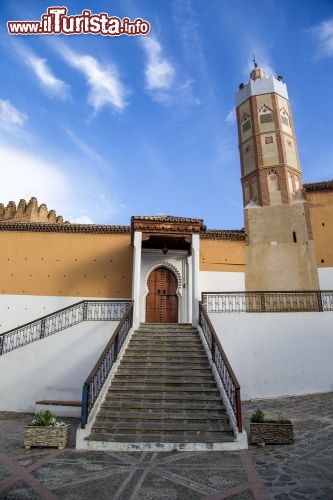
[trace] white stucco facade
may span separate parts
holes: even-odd
[[[318,268],[318,274],[320,286],[321,291],[322,290],[333,290],[333,267],[329,267],[325,268]]]
[[[292,312],[288,313],[222,313],[208,314],[211,320],[233,369],[240,383],[242,399],[265,398],[287,395],[297,395],[310,393],[327,392],[333,390],[332,364],[333,340],[333,312]]]
[[[245,291],[245,272],[227,272],[205,271],[200,271],[200,286],[201,292],[216,292],[239,291]]]
[[[4,354],[0,358],[0,375],[1,387],[0,410],[34,412],[36,400],[81,401],[83,384],[118,325],[118,321],[108,321],[98,322],[92,321],[81,323],[44,339],[32,343]]]

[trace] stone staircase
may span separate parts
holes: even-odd
[[[182,449],[224,449],[224,444],[236,441],[197,329],[187,324],[143,324],[133,334],[92,426],[90,434],[86,439],[89,448],[114,450],[157,449],[163,450]]]

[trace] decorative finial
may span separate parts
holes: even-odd
[[[256,61],[255,56],[253,53],[253,58],[254,68],[257,68],[258,66],[257,62]]]

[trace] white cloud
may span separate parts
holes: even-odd
[[[43,86],[53,95],[61,99],[66,100],[69,95],[69,88],[67,84],[63,81],[57,78],[49,67],[47,63],[46,59],[39,58],[32,54],[27,54],[25,62],[34,72],[37,77]]]
[[[7,129],[10,129],[22,126],[28,118],[25,114],[17,110],[8,100],[4,100],[0,99],[0,127]]]
[[[14,53],[18,56],[20,63],[24,63],[34,74],[44,89],[51,95],[60,99],[64,100],[68,99],[70,95],[69,90],[69,85],[62,80],[56,77],[48,64],[46,59],[40,58],[24,45],[14,40],[10,46]]]
[[[94,149],[87,143],[76,134],[67,128],[66,131],[68,135],[73,143],[87,158],[91,160],[95,163],[103,164],[104,160],[102,156]]]
[[[235,123],[236,121],[236,113],[235,109],[231,109],[233,110],[230,110],[225,119],[225,122],[230,123]]]
[[[93,222],[91,218],[88,216],[84,215],[82,216],[77,218],[70,222],[81,224],[93,224]]]
[[[69,65],[81,72],[85,77],[90,90],[88,100],[89,104],[97,111],[104,106],[108,105],[113,109],[117,111],[123,110],[127,104],[126,97],[128,93],[121,81],[116,67],[110,63],[103,64],[95,58],[89,55],[82,55],[68,48],[64,43],[58,46],[59,53]]]
[[[48,208],[56,208],[57,203],[59,206],[59,193],[61,198],[67,197],[68,177],[54,166],[30,153],[16,149],[10,146],[4,144],[0,144],[0,172],[4,174],[7,182],[0,182],[0,200],[4,203],[8,200],[12,200],[17,201],[21,198],[30,199],[31,196],[36,196],[41,204],[44,202],[51,206]]]
[[[68,162],[68,158],[59,156],[55,161],[49,160],[46,152],[40,151],[33,153],[29,150],[19,149],[14,145],[6,142],[0,142],[0,177],[7,181],[0,183],[0,202],[6,204],[11,200],[17,203],[22,197],[28,201],[33,195],[37,198],[39,203],[46,203],[48,209],[55,209],[57,214],[72,222],[83,223],[112,223],[112,219],[124,206],[117,200],[118,196],[110,186],[110,182],[105,180],[99,181],[92,170],[83,169],[78,176],[76,168],[72,169],[72,161]]]
[[[310,30],[315,38],[318,46],[318,55],[321,57],[333,57],[333,19],[329,19],[331,20],[323,21],[318,25],[314,27]]]
[[[152,36],[146,36],[140,38],[142,44],[147,56],[147,61],[145,70],[146,84],[146,88],[149,90],[166,90],[170,88],[174,81],[176,72],[173,66],[162,54],[162,47],[158,40]]]

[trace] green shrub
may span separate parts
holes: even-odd
[[[265,416],[262,410],[258,409],[252,414],[251,418],[251,422],[256,423],[260,423],[265,421]]]

